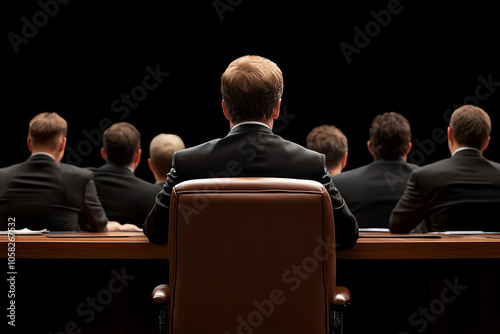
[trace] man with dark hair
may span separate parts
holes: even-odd
[[[348,152],[348,145],[347,138],[341,130],[333,125],[325,125],[327,124],[313,128],[306,137],[306,147],[317,152],[325,154],[326,162],[329,173],[333,175],[340,173],[346,167]]]
[[[405,192],[392,213],[389,224],[392,233],[408,233],[424,218],[428,231],[433,232],[460,230],[487,231],[500,231],[500,216],[497,211],[500,204],[500,164],[488,160],[483,157],[482,153],[487,147],[490,140],[491,122],[487,113],[480,108],[470,105],[465,105],[455,110],[452,114],[447,132],[449,149],[451,153],[451,157],[428,165],[413,171],[409,178]]]
[[[149,167],[155,178],[157,185],[163,186],[166,181],[166,176],[172,165],[172,161],[174,152],[185,148],[185,144],[179,136],[174,134],[167,134],[163,133],[154,137],[151,141],[149,149],[150,153],[150,157],[148,160]]]
[[[388,112],[377,116],[373,120],[369,132],[370,138],[367,143],[368,150],[374,159],[372,163],[334,176],[333,179],[358,221],[359,226],[365,228],[387,228],[390,215],[392,210],[405,190],[408,174],[418,166],[406,162],[406,158],[411,148],[411,130],[408,120],[400,114],[393,112]]]
[[[29,159],[23,163],[0,169],[0,230],[7,230],[8,222],[15,221],[15,229],[27,228],[32,230],[75,231],[84,230],[94,232],[125,230],[136,230],[135,226],[121,225],[117,222],[108,220],[99,200],[91,172],[85,169],[65,164],[60,162],[64,154],[66,142],[67,122],[56,113],[45,112],[37,115],[30,121],[27,142],[29,151],[32,153]]]
[[[229,122],[230,132],[226,137],[210,141],[200,145],[175,152],[171,169],[167,176],[167,181],[162,190],[158,195],[154,206],[144,226],[144,232],[151,242],[161,244],[167,243],[170,200],[173,187],[180,182],[192,179],[219,177],[278,177],[314,180],[324,184],[331,197],[335,226],[336,249],[344,249],[352,247],[358,238],[358,229],[356,221],[334,184],[326,167],[324,155],[283,139],[272,132],[274,120],[278,118],[283,88],[283,79],[282,72],[276,64],[268,59],[257,56],[244,56],[233,61],[221,76],[222,108],[224,115]]]
[[[107,163],[99,168],[92,168],[98,193],[107,216],[111,219],[117,220],[122,223],[134,224],[141,227],[151,208],[155,197],[159,190],[158,187],[135,176],[134,172],[139,164],[141,158],[140,139],[140,133],[132,124],[124,122],[114,124],[103,133],[103,146],[101,149],[101,156]]]

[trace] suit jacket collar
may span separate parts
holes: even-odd
[[[28,161],[45,161],[57,163],[54,158],[50,155],[46,154],[33,154],[35,155],[31,155],[27,160]]]
[[[464,149],[466,150],[461,150],[452,155],[452,159],[454,157],[479,157],[483,158],[482,154],[480,151],[473,149]]]
[[[371,162],[374,164],[386,163],[387,164],[397,164],[404,163],[405,161],[401,159],[390,160],[386,159],[378,159]]]
[[[128,174],[132,175],[134,174],[130,169],[125,166],[122,166],[109,163],[107,163],[102,166],[98,169],[105,171],[110,171],[114,173],[123,174]]]
[[[228,135],[245,132],[257,132],[262,133],[273,134],[272,130],[271,130],[266,126],[255,124],[249,123],[251,124],[242,124],[236,127],[232,128]]]

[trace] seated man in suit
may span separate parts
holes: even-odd
[[[135,176],[134,172],[138,165],[141,157],[140,140],[140,133],[134,126],[126,122],[122,122],[114,124],[103,133],[103,147],[101,150],[101,156],[107,163],[99,168],[93,168],[95,184],[103,207],[108,217],[123,223],[134,224],[141,227],[151,208],[154,201],[155,197],[159,191],[158,186],[145,181]]]
[[[368,228],[372,227],[387,228],[390,215],[392,210],[404,192],[409,175],[417,166],[406,162],[407,155],[411,148],[411,131],[409,121],[399,113],[389,112],[376,116],[373,120],[369,132],[370,138],[367,143],[368,150],[374,159],[372,163],[334,176],[333,179],[357,219],[359,227]]]
[[[60,231],[83,230],[94,232],[125,230],[138,230],[135,226],[121,225],[117,222],[109,221],[102,207],[94,184],[92,172],[85,169],[65,164],[60,162],[63,157],[66,144],[67,122],[56,113],[45,112],[37,115],[30,121],[27,142],[29,150],[32,154],[28,160],[22,163],[0,169],[0,230],[6,230],[8,219],[13,217],[16,229],[27,228],[33,230],[47,229]]]
[[[172,160],[174,152],[185,148],[185,144],[180,137],[174,134],[167,134],[163,133],[154,137],[151,141],[149,149],[150,153],[150,157],[148,160],[149,167],[155,177],[156,185],[163,186],[166,181],[166,176],[172,165]]]
[[[313,128],[306,137],[306,147],[317,152],[325,154],[327,167],[330,174],[333,175],[340,173],[346,167],[348,152],[348,144],[347,139],[343,132],[333,125],[323,125]]]
[[[500,231],[500,216],[497,211],[500,206],[500,164],[483,158],[482,152],[487,148],[490,139],[491,123],[489,116],[483,109],[470,105],[465,105],[455,110],[452,114],[447,132],[451,157],[422,167],[413,171],[409,178],[406,189],[402,197],[392,212],[389,224],[392,233],[407,233],[424,218],[428,231],[433,232],[455,230]]]
[[[226,137],[213,140],[197,146],[174,152],[172,168],[167,176],[167,181],[162,190],[157,196],[155,204],[144,225],[144,232],[152,243],[167,244],[168,234],[169,208],[172,189],[175,185],[185,180],[218,177],[278,177],[314,180],[323,183],[331,196],[335,225],[337,249],[344,249],[352,247],[358,239],[358,229],[356,221],[334,184],[326,167],[324,155],[283,139],[272,132],[274,120],[278,118],[283,88],[283,79],[281,71],[276,64],[269,60],[258,56],[244,56],[233,61],[221,76],[222,106],[223,114],[229,122],[230,132]]]

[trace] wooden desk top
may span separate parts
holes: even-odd
[[[360,237],[354,247],[349,250],[337,252],[337,259],[450,259],[487,258],[500,258],[500,234],[464,235],[431,234],[409,235],[402,235],[386,233],[360,232]]]
[[[15,258],[50,259],[54,259],[58,258],[63,259],[71,258],[78,259],[168,259],[168,249],[167,245],[159,245],[151,244],[142,232],[105,232],[99,233],[81,232],[64,234],[64,233],[33,235],[16,235],[15,242]],[[7,258],[7,248],[9,241],[7,235],[0,235],[0,257]]]
[[[66,258],[81,259],[168,259],[168,249],[166,245],[161,245],[150,244],[148,239],[140,232],[113,232],[97,233],[80,232],[66,234],[16,235],[15,244],[15,258],[50,259],[62,259]],[[480,258],[500,258],[500,233],[495,235],[449,235],[441,234],[439,238],[432,238],[428,235],[424,238],[420,235],[398,235],[387,233],[361,232],[357,243],[352,249],[337,252],[337,259],[342,260],[387,259],[457,259]],[[0,258],[7,258],[9,241],[7,235],[0,235]]]

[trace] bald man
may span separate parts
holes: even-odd
[[[185,145],[181,138],[177,135],[173,134],[167,134],[163,133],[154,137],[151,142],[149,147],[150,153],[150,157],[148,160],[148,164],[150,169],[154,175],[156,181],[155,183],[161,186],[166,182],[166,176],[172,166],[172,161],[174,152],[184,149]]]

